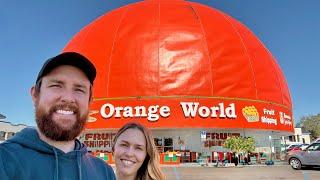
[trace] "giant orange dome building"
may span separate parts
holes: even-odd
[[[281,136],[293,132],[292,105],[290,94],[285,78],[277,62],[269,51],[249,29],[239,22],[221,11],[197,3],[179,0],[149,0],[128,5],[104,14],[81,30],[67,45],[64,50],[80,52],[92,60],[97,69],[97,76],[94,86],[93,102],[85,133],[90,134],[82,137],[93,150],[110,150],[110,139],[116,130],[129,121],[139,122],[152,129],[154,135],[160,151],[174,150],[182,147],[191,151],[201,151],[202,145],[200,138],[200,132],[206,135],[205,145],[209,151],[223,150],[221,144],[228,135],[255,136],[257,149],[262,152],[270,134],[275,141]]]

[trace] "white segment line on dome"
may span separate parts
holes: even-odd
[[[211,76],[210,80],[211,84],[211,93],[214,94],[213,79],[213,75],[212,71],[213,67],[212,68],[213,64],[213,60],[211,56],[211,54],[208,48],[208,45],[206,39],[206,34],[204,29],[203,26],[202,22],[197,12],[194,8],[190,2],[187,2],[195,15],[198,22],[199,22],[203,37],[201,39],[204,45],[203,44],[206,54],[207,52],[207,55],[209,59],[210,68],[209,69]]]
[[[155,19],[157,19],[158,31],[158,37],[157,41],[158,40],[157,44],[158,48],[157,47],[158,53],[158,60],[157,58],[158,62],[158,72],[157,76],[158,74],[157,81],[158,79],[157,86],[157,94],[161,94],[159,92],[161,91],[159,89],[160,85],[160,0],[158,3],[158,18]]]
[[[225,20],[230,24],[232,28],[235,32],[239,38],[242,45],[244,49],[245,53],[245,55],[248,59],[250,67],[252,73],[252,77],[255,90],[256,98],[258,98],[258,92],[256,83],[255,74],[254,70],[252,66],[252,61],[250,55],[249,56],[248,51],[246,46],[244,42],[243,43],[243,39],[238,30],[225,14],[221,13]],[[247,29],[249,29],[248,27]]]
[[[247,101],[254,102],[258,102],[267,104],[271,104],[283,107],[289,110],[291,110],[292,109],[282,104],[276,103],[277,102],[268,101],[253,99],[243,98],[235,97],[231,97],[213,96],[183,96],[173,95],[171,96],[132,96],[114,97],[107,97],[93,98],[93,101],[113,100],[117,100],[134,99],[174,99],[174,98],[179,99],[215,99],[230,100]]]
[[[283,73],[281,72],[281,68],[279,67],[280,65],[275,63],[276,59],[277,58],[274,58],[271,52],[266,48],[262,42],[258,39],[259,43],[264,47],[267,52],[267,54],[271,57],[271,61],[273,69],[273,70],[278,81],[277,84],[280,90],[281,98],[283,104],[284,102],[284,90],[282,88],[281,84],[283,83],[282,80],[287,81],[283,78],[285,78]],[[283,77],[281,79],[280,81],[279,75]],[[287,82],[285,84],[287,87]],[[289,95],[290,97],[290,93],[288,93]],[[288,87],[285,88],[289,89]],[[291,97],[290,98],[291,100]]]
[[[125,16],[126,15],[129,8],[126,8],[126,9],[123,13],[120,20],[115,32],[112,44],[112,46],[110,54],[108,67],[107,71],[108,69],[106,84],[107,88],[106,89],[106,93],[108,96],[109,92],[109,82],[111,69],[110,66],[111,68],[112,57],[115,45],[116,39],[118,34],[119,28]]]

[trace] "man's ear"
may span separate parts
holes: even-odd
[[[36,92],[36,90],[35,86],[32,86],[30,90],[31,97],[32,97],[33,104],[35,105],[39,94]]]

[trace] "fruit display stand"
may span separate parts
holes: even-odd
[[[175,152],[166,152],[164,153],[160,153],[160,162],[161,164],[174,165],[180,164],[180,154],[179,154]]]
[[[108,152],[94,152],[93,154],[94,156],[99,158],[103,160],[107,163],[109,164],[113,164],[115,163],[113,157],[112,153]]]

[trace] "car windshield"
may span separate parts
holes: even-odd
[[[312,151],[320,151],[320,143],[315,143],[311,145],[307,148],[307,150]]]

